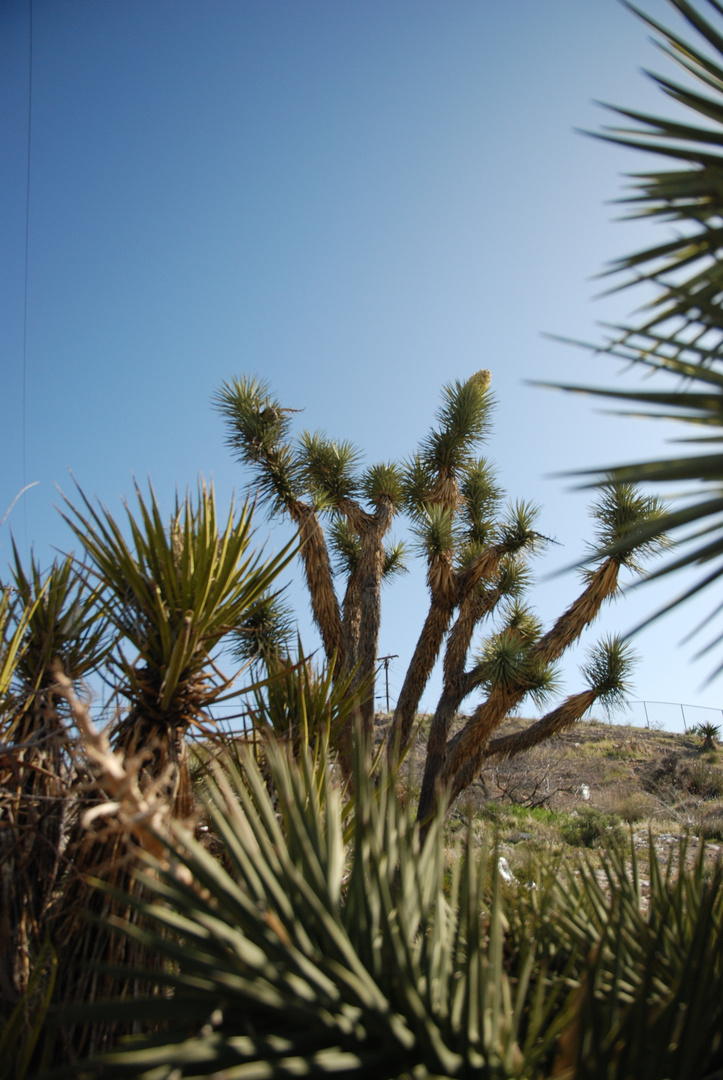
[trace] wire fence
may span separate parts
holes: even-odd
[[[664,701],[632,700],[628,702],[628,708],[616,714],[611,720],[612,724],[628,725],[655,730],[683,733],[691,730],[703,723],[719,724],[723,722],[723,709],[711,707]]]

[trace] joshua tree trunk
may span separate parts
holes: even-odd
[[[451,596],[440,596],[433,599],[405,677],[395,710],[390,732],[388,749],[390,761],[397,760],[408,744],[415,715],[423,692],[436,661],[454,612],[455,602]]]
[[[594,690],[587,690],[571,696],[553,711],[523,731],[490,740],[483,756],[485,761],[493,757],[505,760],[534,748],[553,736],[575,725],[595,702],[597,695]]]
[[[336,671],[345,669],[345,643],[338,601],[334,587],[332,571],[324,533],[315,511],[306,503],[296,501],[289,508],[290,515],[299,528],[300,554],[303,564],[314,620],[320,632],[327,662],[336,657]]]
[[[366,736],[371,736],[374,726],[375,704],[375,675],[381,614],[381,586],[384,561],[384,538],[390,529],[393,516],[393,508],[389,500],[382,500],[380,507],[365,524],[362,536],[362,546],[358,570],[360,603],[358,673],[357,682],[365,687],[361,705],[362,728]]]
[[[500,598],[500,590],[494,589],[486,593],[472,592],[468,594],[462,604],[455,624],[449,636],[444,663],[444,686],[431,725],[427,746],[424,774],[418,809],[418,820],[425,821],[433,811],[435,800],[434,792],[436,779],[444,769],[450,726],[463,700],[474,688],[477,682],[474,672],[465,673],[464,667],[475,628],[484,616],[493,610]]]
[[[498,571],[502,560],[511,550],[510,544],[497,544],[487,550],[462,572],[454,575],[450,572],[446,575],[434,573],[434,566],[430,566],[428,581],[442,583],[433,590],[430,608],[405,678],[395,711],[389,738],[389,755],[391,761],[397,760],[407,746],[417,708],[439,654],[457,604],[470,604],[466,614],[460,614],[457,644],[451,642],[451,664],[459,666],[459,656],[469,627],[469,633],[465,643],[468,650],[474,626],[468,627],[468,619],[475,608],[475,591],[481,581],[493,578]],[[466,659],[466,650],[461,663]],[[476,621],[482,617],[483,611]]]

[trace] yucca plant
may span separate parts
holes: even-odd
[[[81,492],[83,510],[68,503],[65,518],[84,548],[101,592],[103,611],[120,636],[114,662],[122,681],[119,689],[131,706],[116,726],[115,744],[127,754],[152,750],[154,776],[166,773],[180,814],[190,810],[184,736],[187,731],[208,717],[209,709],[228,685],[216,677],[209,660],[223,639],[235,629],[270,588],[290,556],[290,549],[265,560],[252,548],[251,511],[245,506],[237,517],[232,505],[224,522],[217,519],[214,492],[201,483],[195,505],[190,496],[177,502],[168,521],[164,520],[152,488],[147,502],[136,487],[137,516],[126,506],[128,536],[106,508],[95,508]]]
[[[651,836],[647,856],[647,895],[645,899],[635,844],[607,845],[603,880],[589,859],[551,883],[548,899],[544,902],[545,920],[555,920],[557,940],[552,946],[574,957],[567,970],[578,984],[574,1019],[562,1036],[554,1074],[574,1076],[576,1080],[599,1080],[613,1076],[622,1080],[682,1080],[719,1077],[723,1071],[723,863],[707,863],[702,845],[692,867],[686,868],[688,840],[683,839],[675,856],[662,865]]]
[[[208,781],[206,810],[224,851],[221,863],[179,822],[157,816],[151,839],[157,853],[144,857],[143,894],[127,898],[136,918],[115,921],[118,931],[165,961],[154,979],[166,995],[64,1007],[56,1019],[112,1017],[142,1022],[151,1033],[124,1040],[112,1051],[57,1074],[90,1078],[253,1077],[328,1075],[413,1077],[642,1078],[716,1077],[723,1063],[723,866],[707,863],[703,847],[688,870],[685,842],[667,866],[661,865],[651,838],[643,881],[635,844],[606,844],[600,865],[587,859],[566,867],[546,857],[535,874],[537,888],[500,884],[493,848],[475,851],[469,830],[465,849],[446,852],[438,817],[420,848],[418,830],[388,782],[373,784],[366,769],[366,752],[357,755],[355,815],[348,845],[344,832],[346,807],[327,758],[304,751],[296,758],[274,741],[268,750],[274,797],[250,752],[236,766],[227,763]],[[128,828],[139,816],[131,807]]]
[[[118,691],[128,702],[127,711],[119,713],[112,727],[113,746],[121,759],[137,763],[144,792],[162,792],[179,819],[189,818],[195,809],[188,762],[187,732],[208,726],[211,707],[230,686],[219,674],[213,659],[220,643],[243,619],[249,609],[272,588],[275,577],[291,556],[289,548],[269,559],[252,547],[251,511],[246,505],[237,516],[232,505],[224,519],[218,520],[213,492],[201,484],[195,501],[189,496],[175,504],[169,520],[164,520],[152,489],[147,500],[136,488],[137,513],[126,506],[125,530],[107,509],[93,506],[81,493],[81,509],[66,501],[66,520],[85,549],[89,572],[97,587],[101,611],[117,633],[117,644],[110,662],[116,674]],[[129,851],[124,839],[99,818],[94,827],[76,832],[67,852],[70,868],[54,918],[54,941],[59,954],[58,997],[74,1000],[103,992],[132,992],[133,986],[97,971],[97,964],[115,964],[131,955],[109,938],[106,920],[113,906],[99,896],[88,898],[87,875],[102,873],[119,888],[133,886],[128,874]],[[107,1039],[110,1032],[87,1027],[74,1033],[64,1052],[69,1055]],[[101,798],[91,771],[84,798]],[[93,903],[98,924],[89,928],[86,918]]]
[[[110,645],[106,622],[99,616],[96,593],[77,572],[71,557],[55,561],[45,573],[31,554],[29,572],[24,569],[14,544],[14,592],[24,616],[19,622],[20,648],[15,654],[9,699],[0,718],[0,740],[6,749],[0,762],[0,797],[3,814],[3,871],[0,891],[4,915],[0,931],[0,961],[18,994],[26,990],[34,961],[44,942],[46,918],[64,868],[70,818],[68,796],[73,779],[65,702],[56,692],[57,671],[61,671],[75,684],[101,665]]]
[[[702,747],[703,750],[714,750],[716,741],[720,738],[721,726],[713,724],[712,722],[706,722],[698,725],[694,730],[703,740]]]
[[[199,763],[194,771],[194,783],[202,785],[214,763],[233,762],[239,767],[246,749],[250,747],[273,791],[273,782],[267,766],[266,753],[269,739],[282,744],[297,758],[302,751],[310,754],[315,762],[329,754],[331,745],[338,742],[340,734],[359,708],[353,672],[342,678],[335,678],[333,664],[318,668],[305,655],[299,638],[296,659],[288,655],[272,655],[267,661],[264,676],[244,690],[243,733],[227,734],[219,727],[210,738],[200,740],[193,746]],[[349,784],[347,799],[350,805],[354,798]],[[369,769],[376,767],[373,757]]]
[[[448,896],[444,884],[445,853],[439,819],[420,850],[417,831],[388,781],[373,784],[366,767],[366,751],[356,754],[354,831],[347,849],[340,792],[326,759],[314,762],[305,749],[296,762],[281,745],[271,743],[268,753],[277,800],[273,801],[253,756],[246,754],[240,773],[227,764],[208,784],[207,811],[225,850],[223,866],[177,821],[160,837],[166,856],[144,859],[143,896],[127,898],[143,922],[119,922],[118,930],[165,959],[165,968],[153,977],[170,992],[167,997],[82,1006],[85,1016],[142,1017],[163,1028],[155,1037],[130,1039],[112,1052],[85,1064],[77,1070],[85,1077],[177,1077],[311,1075],[505,1077],[538,1075],[565,1020],[565,1010],[555,1008],[568,991],[562,983],[549,988],[539,978],[532,994],[530,980],[534,948],[522,946],[511,978],[505,970],[503,898],[486,854],[475,853],[471,841],[455,856]]]

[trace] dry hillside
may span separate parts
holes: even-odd
[[[512,868],[522,869],[542,847],[557,849],[565,859],[584,849],[599,849],[602,836],[632,834],[644,861],[650,835],[660,856],[676,855],[681,837],[690,837],[688,858],[694,858],[699,837],[707,838],[707,858],[723,856],[723,749],[719,741],[713,750],[703,750],[700,734],[680,734],[587,720],[532,751],[507,762],[492,764],[453,811],[452,828],[471,814],[481,835],[492,827]],[[424,758],[425,722],[405,766],[412,794],[418,791]],[[511,718],[500,733],[514,732],[529,722]],[[381,716],[378,721],[382,731],[388,718]]]

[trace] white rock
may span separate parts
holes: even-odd
[[[501,877],[508,883],[515,883],[516,879],[510,868],[507,860],[501,855],[498,860],[498,870]]]

